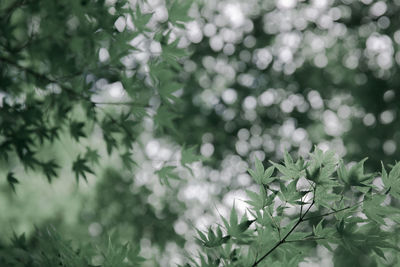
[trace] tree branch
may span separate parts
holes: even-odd
[[[313,216],[303,219],[303,221],[306,221],[317,218],[320,218],[333,214],[349,209],[359,205],[364,202],[364,198],[363,200],[353,205],[349,206],[346,207],[338,210],[334,210],[334,211],[319,215]]]
[[[4,11],[5,15],[4,18],[7,22],[11,16],[14,11],[18,8],[24,5],[27,1],[25,0],[17,0],[7,8]]]
[[[278,242],[268,251],[260,258],[257,260],[255,262],[252,266],[253,267],[257,266],[260,262],[270,254],[282,244],[288,241],[285,240],[289,237],[289,236],[297,227],[300,223],[304,221],[304,218],[305,216],[309,211],[315,202],[314,199],[310,205],[304,213],[305,214],[301,215],[296,223],[289,231],[284,237],[283,239]]]
[[[11,59],[1,56],[0,57],[0,61],[3,61],[10,65],[14,66],[14,67],[31,75],[36,77],[36,78],[44,80],[50,83],[54,83],[59,85],[64,91],[77,97],[83,99],[87,101],[91,101],[87,97],[83,96],[72,89],[62,84],[58,81],[51,78],[43,74],[29,68],[20,65],[15,61]]]
[[[97,102],[93,101],[93,104],[98,105],[133,105],[136,104],[132,101],[122,102]],[[141,106],[144,108],[150,108],[147,106]],[[139,107],[138,105],[137,107]]]
[[[14,66],[14,67],[31,75],[36,77],[36,78],[44,80],[50,83],[54,83],[59,85],[63,90],[72,95],[73,95],[78,98],[92,103],[96,105],[133,105],[134,103],[133,101],[119,102],[99,102],[91,101],[89,96],[85,96],[80,94],[71,88],[67,86],[66,86],[59,81],[51,78],[43,74],[29,68],[20,65],[15,61],[6,57],[0,56],[0,61],[6,62],[8,64]],[[144,106],[144,108],[149,108],[145,106]]]
[[[6,57],[0,56],[0,61],[6,62],[8,64],[14,66],[14,67],[31,75],[36,77],[36,78],[44,80],[50,83],[54,83],[59,85],[64,91],[72,95],[77,98],[91,103],[95,105],[123,105],[130,106],[134,105],[137,107],[148,108],[150,108],[150,106],[140,106],[136,105],[133,101],[117,102],[100,102],[92,101],[89,96],[87,96],[80,94],[71,88],[67,86],[66,86],[59,81],[55,79],[51,78],[44,74],[43,74],[31,69],[20,65],[15,61]]]
[[[287,240],[285,241],[286,243],[295,242],[312,241],[325,239],[325,237],[309,237],[311,238],[307,238],[295,240]]]

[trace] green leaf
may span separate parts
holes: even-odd
[[[132,157],[132,153],[130,153],[129,151],[121,155],[120,156],[122,160],[123,166],[129,170],[132,170],[132,167],[135,165],[137,165],[135,161],[133,161]]]
[[[118,147],[118,143],[116,139],[110,134],[108,134],[104,133],[103,135],[105,143],[106,143],[106,147],[108,155],[112,155],[111,154],[113,150],[113,149]]]
[[[324,220],[323,218],[317,225],[316,228],[314,225],[313,228],[313,232],[315,236],[323,236],[323,228],[322,224]]]
[[[276,177],[271,177],[274,171],[274,166],[272,166],[268,168],[264,171],[264,167],[261,161],[257,158],[255,160],[255,170],[249,169],[248,170],[249,173],[256,182],[258,184],[264,184],[266,185],[274,181]]]
[[[287,181],[299,178],[302,174],[302,170],[295,164],[283,165],[275,163],[271,161],[269,162],[278,169],[278,171],[282,174],[281,178]]]
[[[238,225],[238,232],[241,233],[242,233],[247,230],[250,226],[255,220],[246,220],[242,222]]]
[[[86,147],[86,151],[84,155],[84,159],[85,158],[90,162],[93,164],[98,164],[99,162],[100,156],[97,150],[95,149],[91,149],[90,147]]]
[[[280,181],[280,192],[278,192],[278,195],[282,201],[285,201],[292,204],[297,204],[296,202],[303,196],[307,193],[305,192],[296,190],[296,186],[298,181],[298,179],[292,181],[287,185]]]
[[[55,163],[55,160],[50,160],[47,162],[41,163],[43,171],[47,178],[50,184],[52,182],[52,178],[57,176],[57,171],[55,170],[61,167],[59,165]]]
[[[35,153],[31,151],[29,151],[21,155],[21,160],[23,165],[25,169],[28,169],[35,170],[35,166],[41,165],[40,164],[40,163],[35,156]]]
[[[160,183],[161,184],[165,184],[168,186],[170,186],[169,181],[171,179],[179,180],[179,176],[174,172],[176,168],[175,166],[165,166],[155,172],[156,175],[158,175]]]
[[[83,127],[86,125],[82,122],[80,122],[74,121],[70,123],[70,133],[73,138],[78,142],[80,137],[86,137],[86,135],[83,130]]]
[[[373,251],[380,257],[385,260],[386,260],[386,258],[383,252],[380,248],[373,248]]]
[[[368,218],[372,220],[381,225],[386,225],[384,218],[389,218],[394,215],[400,213],[400,210],[397,208],[389,206],[382,206],[383,202],[387,196],[385,195],[378,195],[376,194],[372,195],[370,193],[366,194],[365,199],[363,203],[363,211]]]
[[[231,210],[230,217],[230,218],[229,222],[231,227],[234,226],[236,226],[238,223],[238,216],[235,208],[235,204],[233,204],[233,206]]]
[[[260,210],[262,210],[265,206],[270,204],[272,203],[272,199],[267,197],[267,195],[264,188],[262,187],[260,187],[260,193],[258,194],[252,191],[248,190],[246,190],[246,195],[251,199],[246,201],[245,202],[252,206],[255,211]]]
[[[172,5],[169,9],[169,20],[170,22],[175,24],[178,26],[182,24],[182,22],[190,21],[190,17],[188,15],[188,11],[190,8],[193,2],[193,0],[174,0]]]
[[[324,152],[320,149],[317,147],[315,147],[315,149],[311,156],[316,165],[321,166],[334,166],[337,164],[337,160],[335,157],[335,153],[331,150]]]
[[[400,161],[393,166],[393,167],[388,175],[382,163],[382,178],[383,184],[384,182],[385,189],[389,191],[390,195],[398,199],[400,199]]]
[[[292,158],[288,152],[286,151],[285,150],[284,157],[284,162],[286,166],[290,166],[290,165],[294,164],[294,162]]]
[[[333,204],[337,201],[341,200],[342,196],[341,196],[337,194],[332,190],[330,186],[320,185],[316,187],[314,199],[316,204],[323,206],[327,208],[331,208]]]
[[[75,174],[75,179],[76,177],[77,182],[79,182],[79,177],[81,176],[83,177],[86,182],[87,180],[86,174],[88,173],[93,174],[95,174],[94,173],[91,168],[87,165],[87,160],[86,158],[82,158],[80,157],[82,156],[78,155],[77,159],[73,162],[72,169]]]
[[[145,107],[135,106],[131,106],[130,109],[130,113],[137,119],[143,118],[144,117],[148,115],[147,111],[146,111]]]
[[[339,179],[349,186],[356,186],[365,187],[370,186],[370,184],[373,178],[372,174],[364,174],[364,163],[367,159],[368,158],[364,158],[364,159],[354,165],[348,170],[344,165],[342,161],[340,161],[338,170],[337,171]]]
[[[182,166],[183,166],[189,170],[192,174],[193,176],[193,173],[189,165],[190,164],[194,162],[202,160],[203,158],[202,156],[197,154],[197,152],[196,154],[197,146],[194,146],[186,148],[187,147],[183,146],[181,152],[181,159],[180,161]]]
[[[156,115],[154,116],[154,120],[159,129],[162,131],[165,129],[168,129],[177,134],[179,134],[179,132],[177,131],[173,122],[173,120],[177,118],[177,115],[174,113],[170,111],[171,110],[164,106],[161,106],[157,111]]]
[[[217,247],[218,247],[225,243],[230,239],[230,235],[224,236],[222,234],[221,227],[217,227],[217,232],[215,233],[210,227],[208,230],[207,236],[203,233],[197,229],[196,230],[200,238],[195,238],[206,247],[210,248]]]
[[[98,253],[105,258],[104,265],[101,266],[108,267],[120,266],[122,267],[135,266],[139,266],[143,263],[144,259],[143,257],[139,256],[140,250],[140,246],[134,246],[127,242],[122,245],[117,243],[117,237],[113,233],[108,237],[108,241],[106,244],[106,249],[98,247]]]
[[[135,25],[135,27],[137,27],[140,32],[149,31],[149,30],[146,26],[147,24],[150,20],[153,14],[154,13],[143,14],[139,5],[136,5],[136,8],[134,13],[133,14],[133,21]]]
[[[13,172],[9,172],[7,175],[7,181],[9,185],[14,192],[16,192],[15,187],[16,184],[19,184],[19,182],[15,177]]]
[[[255,220],[248,220],[246,215],[243,216],[240,223],[239,224],[238,217],[235,207],[235,204],[234,204],[230,213],[229,223],[224,217],[220,216],[227,230],[229,236],[235,237],[238,240],[246,242],[245,240],[248,236],[244,233]]]
[[[274,181],[277,178],[275,177],[271,177],[275,169],[275,167],[273,166],[271,166],[265,170],[262,182],[265,185],[267,185]]]
[[[330,151],[324,153],[321,149],[316,148],[313,154],[311,154],[312,160],[309,166],[306,170],[306,179],[313,181],[316,185],[333,186],[337,186],[340,184],[334,180],[332,176],[336,169],[337,161],[334,152]]]
[[[256,182],[258,184],[262,184],[262,182],[264,175],[264,167],[260,160],[257,157],[255,160],[255,170],[249,169],[248,171],[252,177]]]
[[[182,58],[182,57],[189,56],[188,50],[180,48],[179,49],[178,44],[180,39],[178,37],[176,40],[166,46],[163,47],[162,55],[161,55],[165,63],[164,62],[165,65],[169,64],[170,66],[174,67],[175,70],[179,70],[182,68],[181,67],[178,60]]]
[[[171,82],[167,83],[160,83],[159,91],[161,98],[169,103],[176,103],[180,100],[172,93],[178,92],[177,91],[183,87],[183,85],[179,83],[175,82]]]

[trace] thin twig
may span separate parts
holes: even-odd
[[[97,102],[93,101],[93,104],[98,105],[133,105],[136,104],[132,101],[122,102]],[[149,108],[146,106],[141,106],[141,107],[145,108]],[[135,106],[138,107],[140,106]]]
[[[71,88],[68,87],[63,84],[57,80],[51,78],[43,74],[29,68],[20,65],[16,62],[8,58],[1,56],[0,57],[0,61],[3,61],[19,69],[36,77],[37,78],[44,80],[50,83],[58,84],[63,90],[79,98],[92,103],[96,105],[124,105],[131,106],[135,104],[133,101],[117,102],[99,102],[91,101],[89,96],[84,96],[80,94]],[[140,106],[134,105],[138,107],[149,108],[149,106]]]
[[[101,65],[103,66],[100,66],[85,70],[82,72],[83,71],[78,71],[73,73],[67,74],[66,75],[57,77],[57,79],[63,80],[73,78],[77,76],[88,74],[99,71],[104,69],[108,69],[113,70],[110,66],[106,65]],[[118,68],[115,68],[115,71],[118,71]]]
[[[303,221],[306,221],[318,218],[320,218],[333,214],[349,209],[357,206],[364,202],[364,198],[363,200],[353,205],[349,206],[346,207],[338,210],[334,210],[334,211],[319,215],[313,216],[303,219]]]
[[[15,61],[11,59],[1,56],[0,57],[0,61],[3,61],[19,69],[36,77],[36,78],[44,80],[50,83],[54,83],[59,85],[63,90],[75,96],[85,100],[90,101],[87,97],[83,96],[72,89],[62,84],[58,81],[51,78],[43,74],[29,68],[20,65]]]
[[[300,218],[302,216],[303,208],[303,198],[302,196],[300,200],[301,201],[300,214]]]
[[[7,22],[8,21],[14,11],[18,8],[24,5],[26,1],[27,0],[19,0],[18,2],[18,0],[16,1],[6,9],[4,10],[5,12],[4,18]]]
[[[270,254],[282,244],[286,242],[286,240],[289,236],[297,227],[303,220],[304,217],[309,211],[315,202],[314,203],[314,199],[311,204],[307,209],[302,216],[301,215],[296,223],[289,231],[284,237],[283,239],[278,242],[268,251],[260,258],[257,260],[255,262],[252,266],[253,267],[257,266],[260,262]]]
[[[295,242],[312,241],[326,239],[325,237],[311,237],[313,238],[309,237],[311,238],[307,238],[295,240],[287,240],[285,241],[286,243]]]
[[[337,210],[323,214],[306,218],[304,218],[307,214],[315,202],[314,198],[311,204],[304,213],[302,216],[300,211],[300,217],[298,221],[296,223],[285,236],[283,239],[276,243],[274,247],[272,248],[265,254],[252,265],[252,267],[254,267],[258,265],[262,260],[270,254],[283,243],[292,242],[308,241],[313,240],[324,239],[323,237],[319,238],[310,239],[296,240],[291,240],[287,241],[288,236],[294,231],[301,222],[307,221],[315,218],[319,218],[323,217],[339,212],[352,208],[357,206],[365,201],[365,199],[364,199],[353,205]]]

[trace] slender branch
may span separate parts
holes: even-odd
[[[0,57],[0,61],[3,61],[19,69],[36,77],[36,78],[44,80],[50,83],[54,83],[59,85],[63,90],[79,98],[83,99],[87,101],[91,100],[87,97],[83,96],[72,89],[62,84],[58,81],[51,78],[43,74],[29,68],[19,65],[18,63],[11,59],[1,56]]]
[[[302,216],[303,212],[303,198],[302,196],[300,200],[301,201],[300,214],[300,218]]]
[[[82,71],[78,71],[73,73],[67,74],[66,75],[57,77],[57,79],[61,79],[62,80],[76,77],[77,76],[78,76],[94,72],[99,71],[104,69],[108,69],[113,70],[110,66],[106,65],[102,65],[94,68],[88,69],[83,72]],[[118,71],[118,68],[115,67],[115,71]]]
[[[285,241],[286,243],[295,242],[312,241],[326,239],[325,237],[309,237],[311,238],[307,238],[295,240],[287,240]]]
[[[301,215],[296,223],[289,231],[284,237],[283,239],[278,242],[268,251],[260,258],[257,260],[255,262],[252,266],[253,267],[257,266],[260,262],[270,254],[282,244],[288,241],[285,240],[289,237],[289,236],[297,227],[303,220],[305,216],[309,211],[315,202],[314,203],[314,199],[303,215]]]
[[[136,104],[132,101],[122,102],[97,102],[93,101],[93,104],[98,105],[133,105]],[[141,106],[144,108],[148,108],[148,106]]]
[[[24,5],[26,1],[27,0],[17,0],[12,4],[8,7],[8,8],[4,10],[5,14],[4,18],[7,22],[11,16],[14,11],[18,8]]]
[[[303,219],[303,221],[306,221],[318,218],[320,218],[333,214],[349,209],[357,206],[364,202],[364,198],[363,200],[353,205],[349,206],[346,207],[338,210],[335,210],[331,212],[326,213],[319,215],[313,216]]]
[[[126,105],[130,106],[136,104],[132,101],[120,102],[101,102],[91,101],[89,96],[84,96],[75,91],[71,88],[67,87],[57,80],[51,78],[43,74],[29,68],[20,65],[16,62],[8,58],[1,56],[0,57],[0,61],[3,61],[19,69],[36,77],[36,78],[44,80],[50,83],[54,83],[59,85],[63,90],[77,97],[86,101],[91,102],[96,105]],[[144,108],[149,108],[149,106],[141,106]]]
[[[274,246],[252,265],[252,267],[254,267],[258,265],[262,260],[270,254],[282,244],[285,243],[291,242],[310,241],[324,239],[324,237],[314,238],[307,238],[299,240],[286,240],[289,236],[297,227],[301,222],[307,221],[315,218],[319,218],[327,216],[336,213],[355,207],[359,205],[365,201],[365,199],[362,200],[353,205],[337,210],[323,214],[306,218],[304,218],[307,214],[315,202],[314,198],[312,202],[310,205],[304,213],[303,215],[302,212],[302,207],[301,205],[300,217],[298,221],[296,223],[284,237],[284,238],[275,244]]]

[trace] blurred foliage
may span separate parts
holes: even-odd
[[[189,114],[177,120],[180,129],[188,133],[178,140],[194,144],[210,142],[214,145],[213,166],[217,166],[227,154],[238,153],[245,159],[254,151],[260,150],[270,159],[282,158],[283,148],[297,150],[303,155],[311,150],[313,144],[326,143],[349,160],[357,160],[361,154],[370,156],[368,166],[372,169],[379,167],[380,161],[389,162],[400,155],[398,148],[400,140],[398,113],[399,109],[399,92],[400,34],[398,30],[400,5],[397,1],[321,1],[288,1],[286,8],[284,1],[271,2],[265,1],[247,1],[241,4],[229,1],[217,4],[209,3],[198,6],[198,28],[204,30],[190,47],[193,52],[190,60],[185,63],[186,90],[182,96],[185,104],[183,114]],[[247,149],[238,149],[241,129],[246,129],[251,136],[243,139],[247,142]],[[306,130],[307,135],[299,140],[293,138],[296,129]],[[329,130],[329,123],[336,123],[336,131]],[[255,141],[258,136],[262,137],[261,143]],[[289,127],[285,128],[285,121]]]
[[[115,149],[119,152],[125,165],[129,164],[126,155],[130,155],[132,145],[140,132],[142,120],[152,112],[157,129],[172,128],[171,119],[174,115],[176,98],[172,94],[181,87],[174,74],[182,68],[176,61],[187,53],[179,48],[171,35],[173,28],[179,26],[186,16],[186,11],[182,9],[168,21],[160,21],[153,19],[151,28],[147,26],[152,18],[152,13],[140,11],[144,5],[135,4],[128,1],[108,2],[103,0],[95,1],[17,1],[2,1],[0,8],[1,15],[0,28],[0,68],[2,105],[1,110],[1,143],[2,159],[9,167],[8,181],[13,188],[19,181],[13,170],[23,165],[25,171],[31,170],[42,171],[50,183],[57,176],[61,167],[57,159],[48,155],[48,148],[60,140],[60,136],[63,131],[69,132],[71,138],[80,143],[100,128],[109,156]],[[71,168],[77,180],[81,178],[87,180],[87,175],[94,174],[93,168],[88,165],[98,151],[89,149],[86,154],[75,153]],[[154,39],[159,41],[161,53],[147,55],[147,61],[141,62],[131,54],[140,50],[132,41],[148,43]],[[110,101],[106,94],[109,89],[121,97],[125,91],[127,95],[124,101]]]
[[[156,244],[163,248],[168,241],[173,240],[179,245],[183,245],[183,239],[174,232],[173,225],[178,218],[179,212],[185,209],[185,205],[174,198],[174,195],[167,195],[163,197],[158,197],[157,202],[161,205],[156,208],[148,202],[149,197],[153,192],[145,186],[139,186],[135,185],[133,180],[122,177],[115,169],[105,169],[104,178],[97,184],[96,193],[94,200],[94,207],[90,207],[82,212],[82,220],[88,222],[99,222],[106,233],[114,229],[122,233],[124,238],[131,241],[140,240],[144,237],[150,240],[152,244]]]
[[[108,170],[95,190],[73,189],[71,182],[57,182],[54,187],[64,187],[57,201],[46,203],[47,189],[42,189],[42,195],[31,194],[31,184],[17,188],[29,176],[43,176],[50,184],[61,175],[79,182],[82,178],[87,182],[101,171],[105,157],[131,171],[135,167],[133,145],[138,142],[144,120],[153,119],[155,131],[163,132],[165,128],[173,128],[172,120],[178,107],[178,100],[173,94],[182,87],[176,75],[183,67],[176,61],[186,55],[187,50],[177,47],[178,38],[172,34],[175,28],[182,28],[191,2],[177,6],[178,2],[170,1],[167,6],[174,11],[166,18],[155,16],[147,2],[90,0],[78,1],[52,1],[9,0],[0,2],[0,94],[1,98],[0,119],[0,143],[2,172],[9,187],[1,186],[5,200],[3,208],[8,210],[2,226],[6,238],[10,230],[3,227],[14,221],[12,228],[17,232],[28,231],[27,242],[40,242],[36,245],[22,245],[26,251],[22,266],[55,266],[59,264],[66,266],[82,266],[90,263],[94,256],[79,256],[63,241],[49,232],[49,237],[57,238],[45,258],[31,250],[47,250],[47,237],[41,238],[42,233],[47,233],[47,225],[55,225],[60,231],[84,242],[90,239],[87,228],[92,235],[101,226],[104,232],[103,239],[108,237],[109,232],[123,230],[124,240],[119,240],[117,251],[108,251],[104,256],[108,266],[120,266],[129,251],[129,247],[119,247],[122,241],[137,242],[145,237],[158,244],[163,251],[166,241],[173,241],[182,244],[182,239],[176,235],[172,228],[178,212],[172,209],[155,212],[146,201],[151,192],[144,187],[137,187],[134,195],[130,190],[131,181],[124,180],[114,171]],[[90,213],[79,222],[75,216],[80,213],[76,206],[76,201],[81,204],[97,202],[90,207]],[[27,202],[41,211],[20,215]],[[15,264],[17,254],[4,257],[4,264]],[[54,259],[64,246],[67,260]],[[156,41],[159,47],[150,51],[148,45]],[[86,220],[99,220],[102,224],[89,224]],[[43,230],[31,232],[34,223]],[[65,195],[77,198],[75,202],[65,199]],[[107,253],[115,254],[107,258]],[[84,195],[81,199],[78,192]]]
[[[44,266],[48,267],[59,266],[106,266],[110,267],[117,266],[136,266],[142,263],[144,259],[138,255],[139,251],[138,247],[133,247],[128,243],[122,246],[115,244],[111,237],[104,243],[107,247],[97,247],[91,246],[80,248],[74,248],[70,241],[66,241],[53,229],[49,228],[42,231],[37,231],[37,238],[27,241],[24,234],[17,236],[16,234],[12,240],[12,244],[1,249],[0,263],[5,266]],[[97,257],[97,263],[92,264],[92,258]]]

